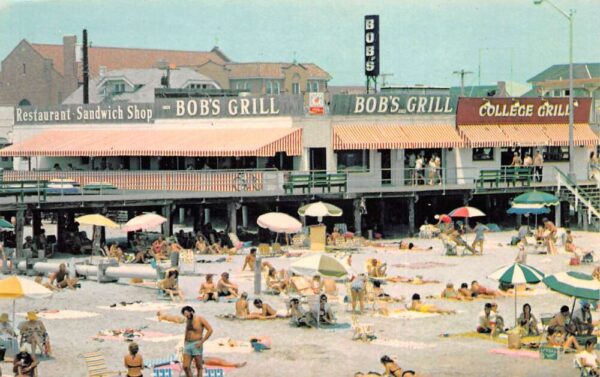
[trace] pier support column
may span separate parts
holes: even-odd
[[[210,221],[210,208],[204,208],[204,212],[203,225],[209,223]]]
[[[354,199],[353,204],[354,226],[356,235],[359,236],[361,235],[362,225],[362,216],[360,208],[361,199]]]
[[[167,220],[166,222],[162,224],[162,232],[164,237],[168,237],[172,235],[173,233],[173,224],[172,219],[173,205],[171,204],[167,204],[169,205],[166,205],[161,208],[162,216],[166,218]]]
[[[64,252],[64,236],[66,221],[65,215],[64,211],[59,210],[57,213],[57,225],[56,229],[57,245],[57,250],[60,252]]]
[[[582,211],[583,229],[584,231],[588,231],[589,230],[589,226],[588,209],[586,209]]]
[[[185,220],[186,208],[180,207],[179,210],[179,224],[183,225],[185,224]]]
[[[255,261],[254,280],[254,293],[255,295],[259,295],[261,294],[262,270],[262,258],[258,255]]]
[[[242,227],[247,228],[248,224],[248,208],[245,204],[243,207],[242,205]]]
[[[42,226],[41,217],[41,211],[32,211],[32,232],[34,240],[36,238],[35,237],[40,235],[41,233]]]
[[[382,234],[382,236],[385,232],[385,203],[383,199],[382,198],[379,202],[379,211],[378,228],[378,232]]]
[[[229,203],[228,204],[228,215],[230,232],[237,234],[237,211],[236,207],[237,203],[233,202]]]
[[[408,205],[409,207],[408,221],[409,231],[410,236],[414,235],[415,231],[415,202],[415,198],[410,196]]]
[[[23,231],[25,219],[25,206],[17,205],[16,219],[15,232],[15,244],[16,250],[15,255],[17,261],[23,257],[23,241],[24,237]]]

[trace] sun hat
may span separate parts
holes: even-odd
[[[30,321],[34,321],[38,319],[37,314],[35,311],[31,311],[27,312],[27,319]]]

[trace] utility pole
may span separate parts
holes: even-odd
[[[464,79],[466,75],[474,73],[471,71],[466,71],[463,69],[459,70],[461,71],[454,71],[453,74],[456,74],[460,75],[461,81],[461,97],[464,97]]]
[[[88,48],[88,41],[87,30],[83,28],[83,44],[82,48],[83,58],[82,56],[83,62],[83,103],[88,105],[89,101],[89,71]]]

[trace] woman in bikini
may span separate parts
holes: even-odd
[[[385,369],[384,375],[396,377],[412,377],[417,376],[415,372],[411,370],[407,370],[403,371],[401,367],[399,367],[388,355],[383,355],[380,360]]]
[[[447,283],[446,288],[442,291],[441,296],[441,298],[460,300],[472,300],[472,297],[468,296],[469,297],[465,296],[455,289],[453,283]]]
[[[402,250],[422,251],[426,251],[434,249],[432,248],[434,247],[425,248],[416,246],[414,243],[402,240],[399,244],[399,249]]]
[[[129,352],[124,358],[124,365],[127,369],[127,377],[143,377],[142,371],[144,367],[143,359],[139,351],[139,347],[137,343],[133,342],[129,344]]]
[[[454,310],[448,310],[439,308],[434,305],[430,304],[424,304],[421,302],[421,298],[418,293],[413,294],[411,303],[408,308],[409,310],[424,313],[452,314],[454,314],[457,312]]]

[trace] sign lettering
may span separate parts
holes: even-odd
[[[406,94],[394,95],[378,95],[335,95],[333,98],[331,112],[334,115],[370,115],[403,114],[454,114],[456,105],[456,98],[448,95],[410,95]]]
[[[379,76],[379,15],[370,15],[365,17],[364,29],[365,29],[364,39],[365,45],[365,75],[369,77],[374,77]]]

